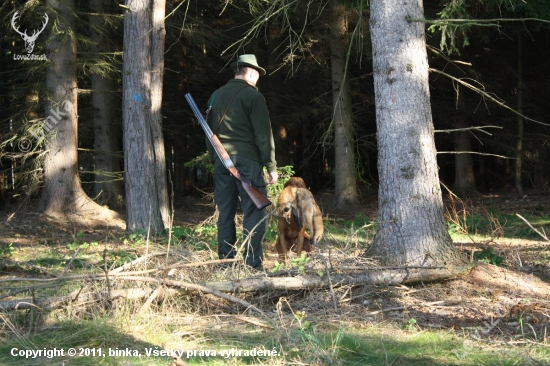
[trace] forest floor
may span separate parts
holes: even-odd
[[[340,286],[325,290],[283,291],[258,294],[241,294],[242,298],[281,322],[304,329],[304,322],[320,329],[345,324],[352,328],[368,327],[373,324],[390,324],[405,331],[416,332],[439,330],[459,334],[482,344],[499,344],[513,347],[532,344],[548,346],[550,331],[550,241],[544,238],[544,228],[550,227],[550,196],[540,195],[518,199],[512,195],[482,196],[464,206],[447,200],[447,219],[454,228],[453,241],[464,257],[485,261],[466,274],[443,282],[393,286]],[[94,261],[92,255],[95,246],[95,268],[101,268],[101,254],[106,249],[119,253],[111,268],[153,250],[141,242],[136,246],[136,238],[125,234],[123,220],[97,221],[72,225],[41,217],[32,204],[0,210],[0,280],[16,277],[31,278],[51,278],[71,270],[69,264],[76,268],[75,247],[90,255],[82,260],[88,264]],[[361,264],[361,256],[374,233],[374,228],[358,219],[365,218],[376,221],[377,207],[375,198],[366,198],[360,210],[350,213],[333,213],[326,208],[331,206],[331,195],[316,197],[325,214],[325,240],[317,251],[330,260],[332,274],[339,273],[354,258]],[[194,320],[186,325],[189,332],[201,325],[225,330],[243,325],[242,319],[224,320],[223,315],[240,315],[239,307],[229,301],[201,296],[201,300],[189,300],[189,315]],[[184,197],[175,202],[174,227],[182,228],[204,226],[213,222],[214,207],[212,203],[196,197]],[[197,261],[216,260],[215,250],[211,250],[205,240],[192,241],[183,235],[175,238],[170,244],[174,253],[170,262],[155,262],[156,268],[194,257]],[[180,272],[179,278],[198,283],[259,274],[227,272],[211,265]],[[273,242],[266,244],[265,277],[278,262]],[[550,364],[550,354],[545,354],[538,362],[536,356],[527,355],[530,364]],[[450,351],[458,359],[471,347],[465,343],[464,347]],[[337,231],[332,222],[346,222],[350,228]],[[51,253],[38,261],[38,251]],[[528,219],[528,224],[517,219],[517,213]],[[0,326],[0,340],[8,331]],[[7,293],[9,286],[0,291],[0,299]],[[159,246],[166,249],[168,243],[164,242]],[[313,256],[311,263],[316,263],[317,256]]]

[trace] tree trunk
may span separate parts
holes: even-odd
[[[47,48],[47,56],[50,61],[48,65],[46,79],[47,96],[46,107],[46,118],[42,128],[46,136],[45,143],[46,154],[44,160],[44,184],[40,199],[40,207],[48,216],[61,217],[68,213],[78,214],[102,209],[90,199],[82,189],[78,176],[77,145],[77,86],[76,63],[75,16],[74,0],[48,0],[45,5],[50,7],[57,16]]]
[[[539,142],[534,144],[535,148],[534,156],[536,157],[534,162],[533,173],[534,176],[533,183],[535,189],[541,191],[548,189],[548,170],[550,169],[548,162],[550,157],[548,144],[546,143],[546,129],[539,125],[533,125],[533,127],[530,131],[535,134],[536,138]],[[537,115],[536,115],[535,119],[542,122],[545,118],[544,109],[541,108],[536,110]],[[540,94],[548,94],[544,92]]]
[[[334,138],[335,154],[335,192],[337,208],[349,210],[351,206],[358,206],[358,196],[356,182],[356,174],[354,162],[355,146],[352,125],[352,110],[351,91],[349,77],[346,73],[347,55],[349,39],[346,7],[338,0],[330,0],[330,37],[332,81]]]
[[[162,82],[158,79],[164,70],[158,58],[163,56],[163,50],[158,55],[159,33],[164,33],[164,29],[157,28],[159,19],[157,0],[127,0],[126,4],[128,8],[124,20],[123,106],[123,136],[125,163],[125,184],[127,223],[127,230],[131,232],[140,231],[149,231],[155,235],[168,227],[169,220],[165,168],[165,155],[161,126],[160,104],[163,92],[158,87]]]
[[[93,93],[92,102],[94,129],[94,171],[95,175],[94,188],[94,195],[98,203],[107,205],[113,209],[120,209],[123,205],[123,195],[121,182],[116,180],[114,173],[121,170],[117,155],[118,147],[118,134],[116,110],[115,81],[111,78],[101,73],[94,73],[91,77]],[[103,0],[90,0],[90,9],[93,13],[90,17],[90,29],[92,44],[92,51],[98,57],[109,51],[109,42],[103,34],[106,30],[103,16],[104,12]]]
[[[477,195],[472,156],[470,152],[472,151],[471,136],[471,131],[457,131],[454,135],[455,153],[455,179],[453,186],[453,192],[460,197],[465,198]],[[466,88],[458,86],[457,114],[455,124],[455,129],[462,129],[470,127],[469,116],[467,109],[468,105]]]
[[[423,1],[389,0],[372,0],[371,5],[371,17],[370,21],[372,45],[377,127],[379,183],[379,226],[371,247],[367,250],[366,255],[380,259],[382,263],[390,265],[403,265],[432,266],[455,262],[457,256],[444,219],[444,210],[438,174],[428,79],[428,69],[424,22],[410,22],[406,19],[424,19]]]
[[[151,106],[152,120],[153,142],[155,153],[155,168],[157,196],[159,201],[159,208],[163,223],[166,228],[170,226],[170,213],[169,198],[167,180],[167,172],[164,139],[162,125],[162,112],[164,65],[165,39],[166,32],[164,20],[165,16],[166,0],[150,0],[152,11],[151,56],[152,60],[151,69]]]
[[[518,62],[517,101],[518,122],[516,146],[515,177],[515,185],[517,193],[520,198],[524,198],[524,192],[522,182],[522,173],[523,151],[523,131],[524,123],[522,115],[523,113],[523,90],[524,86],[523,75],[523,68],[522,59],[523,55],[522,46],[522,36],[518,35]]]

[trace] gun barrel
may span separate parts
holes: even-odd
[[[210,127],[207,122],[202,115],[191,94],[185,94],[185,98],[199,122],[201,126],[214,148],[214,150],[226,168],[230,170],[235,167],[222,145],[218,138],[213,133]]]
[[[232,162],[230,157],[216,135],[212,131],[206,120],[205,120],[190,93],[186,93],[185,98],[187,101],[212,145],[216,153],[224,165],[231,173],[234,177],[242,182],[242,185],[247,193],[251,198],[256,207],[260,210],[270,205],[271,203],[267,197],[263,196],[263,194],[256,189],[250,181],[243,181],[238,171]]]
[[[191,108],[199,122],[201,126],[207,135],[208,139],[209,138],[213,135],[213,133],[208,124],[202,115],[200,111],[191,94],[189,93],[185,94],[186,99]]]

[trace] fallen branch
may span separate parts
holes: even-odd
[[[532,224],[526,219],[519,214],[516,213],[516,217],[517,216],[522,220],[535,232],[545,240],[545,241],[550,242],[550,240],[544,231],[543,227],[542,230],[543,230],[542,232],[532,226]]]
[[[384,313],[404,310],[408,308],[419,307],[431,307],[435,306],[444,305],[446,301],[434,301],[436,302],[431,302],[427,303],[412,305],[393,307],[386,308],[378,310],[368,312],[367,314],[370,315],[375,315],[380,313]]]
[[[155,299],[163,292],[163,288],[162,285],[159,285],[148,298],[142,306],[138,312],[138,316],[144,313],[150,306]]]
[[[57,277],[47,278],[32,278],[22,277],[4,278],[0,278],[0,282],[47,282],[68,281],[72,280],[85,279],[90,281],[94,281],[103,280],[108,276],[117,276],[121,277],[126,276],[133,276],[137,274],[145,274],[159,271],[156,269],[151,269],[147,270],[128,272],[118,272],[114,273],[110,272],[106,275],[105,273],[97,273],[81,275],[62,275]]]
[[[161,251],[157,252],[153,252],[146,255],[140,257],[130,262],[126,263],[125,264],[110,271],[109,270],[109,274],[112,274],[121,272],[128,268],[129,268],[147,260],[148,259],[157,256],[165,255],[167,253],[164,251]]]
[[[158,269],[172,269],[176,268],[193,267],[207,265],[216,264],[220,264],[237,262],[241,262],[243,260],[241,259],[220,259],[216,260],[212,260],[200,262],[182,263],[178,263]]]
[[[70,302],[76,301],[78,298],[78,303],[84,303],[89,301],[96,300],[103,294],[107,297],[107,293],[90,292],[84,294],[80,294],[80,289],[78,289],[65,296],[53,297],[47,297],[29,298],[5,301],[0,302],[0,309],[5,310],[29,310],[34,308],[38,308],[41,310],[48,310],[60,307]],[[138,288],[132,288],[134,289],[113,290],[110,299],[122,298],[129,299],[138,299],[149,295],[151,291]]]
[[[271,329],[275,328],[271,325],[259,319],[253,317],[241,316],[236,316],[235,319],[252,324],[258,326],[270,329]]]
[[[424,266],[410,266],[388,267],[377,267],[367,268],[366,270],[365,266],[356,266],[358,265],[352,266],[341,265],[336,267],[335,268],[335,269],[340,270],[353,270],[366,271],[364,270],[373,271],[395,270],[402,269],[444,269],[448,268],[444,266],[432,266],[428,267]]]
[[[182,281],[163,279],[165,280],[149,277],[125,276],[118,279],[141,281],[148,282],[163,283],[168,286],[189,289],[206,293],[222,298],[235,303],[247,309],[253,310],[259,313],[267,318],[267,316],[259,309],[250,303],[242,299],[226,293],[222,292],[217,289],[202,285]]]
[[[371,270],[360,273],[356,273],[352,275],[332,274],[330,282],[326,276],[321,277],[317,275],[305,275],[293,277],[256,277],[244,278],[239,280],[229,281],[210,282],[205,284],[206,287],[223,292],[236,293],[258,291],[283,290],[295,290],[321,288],[325,288],[346,285],[358,286],[361,285],[393,285],[440,281],[456,277],[471,270],[477,263],[471,263],[463,266],[449,266],[445,268],[434,267],[434,268],[410,268],[378,270]]]
[[[164,255],[166,252],[155,252],[144,256],[140,257],[133,261],[129,262],[106,273],[99,273],[76,275],[66,275],[65,272],[59,276],[55,277],[47,278],[15,277],[9,278],[0,278],[0,282],[50,282],[74,280],[78,279],[97,280],[102,280],[109,276],[132,276],[140,274],[146,274],[156,272],[163,270],[185,267],[191,267],[214,264],[237,262],[241,261],[241,259],[230,259],[214,260],[202,262],[188,263],[185,264],[179,263],[169,266],[137,271],[127,272],[123,272],[124,270],[132,267],[142,262],[151,257]]]

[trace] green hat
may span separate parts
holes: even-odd
[[[230,67],[235,70],[236,68],[241,67],[250,67],[255,69],[259,72],[260,76],[264,76],[266,73],[265,69],[264,69],[258,65],[256,57],[254,54],[243,54],[245,55],[240,55],[236,61],[230,64]]]

